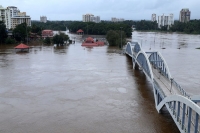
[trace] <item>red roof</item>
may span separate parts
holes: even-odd
[[[20,45],[19,43],[19,45],[14,48],[16,49],[28,49],[30,47],[26,45],[21,43]]]
[[[77,32],[77,33],[81,33],[85,31],[81,30],[83,29],[79,29]]]
[[[94,39],[91,37],[87,37],[89,38],[86,38],[85,42],[88,43],[94,43]]]

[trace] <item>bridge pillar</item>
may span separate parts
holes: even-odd
[[[197,112],[196,114],[195,127],[195,132],[193,133],[198,133],[198,122],[199,116]]]
[[[180,113],[180,102],[178,102],[178,108],[177,117],[177,121],[179,121]]]
[[[176,109],[176,101],[174,101],[174,107],[173,108],[175,112]]]
[[[183,104],[183,108],[182,121],[182,128],[184,131],[185,118],[185,110],[186,106],[187,105]]]
[[[192,110],[189,106],[189,110],[188,123],[188,128],[187,132],[190,133],[191,124],[191,120]]]

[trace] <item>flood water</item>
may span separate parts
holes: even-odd
[[[13,47],[7,47],[1,46],[0,53],[0,132],[5,133],[170,133],[179,133],[178,129],[167,111],[163,110],[161,114],[158,114],[155,108],[152,86],[145,76],[141,71],[133,70],[131,59],[127,56],[116,53],[115,48],[111,48],[107,46],[90,48],[81,47],[81,38],[75,37],[76,43],[64,47],[42,46],[38,46],[31,48],[29,53],[17,53],[13,51]],[[200,35],[189,35],[161,33],[141,32],[133,32],[132,41],[137,41],[142,43],[142,47],[146,50],[151,51],[157,50],[161,52],[168,65],[172,75],[178,83],[182,85],[185,90],[192,94],[200,94],[199,88],[200,52],[196,47],[200,47]]]

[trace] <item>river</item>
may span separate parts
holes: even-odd
[[[82,38],[73,35],[73,39],[75,39],[77,43],[62,47],[44,46],[42,45],[31,48],[29,53],[16,53],[12,47],[7,47],[1,46],[0,53],[0,132],[5,133],[123,133],[178,133],[179,131],[168,112],[164,109],[161,114],[158,114],[155,108],[152,86],[143,73],[132,69],[132,63],[129,57],[115,52],[116,48],[112,48],[107,46],[90,48],[81,47]],[[168,64],[171,74],[182,87],[191,94],[196,94],[200,93],[198,89],[200,85],[199,82],[200,61],[199,63],[200,51],[195,47],[200,47],[200,35],[189,35],[172,33],[135,32],[133,32],[132,41],[137,41],[142,43],[142,49],[149,51],[160,51]]]

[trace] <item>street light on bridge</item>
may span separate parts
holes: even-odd
[[[173,78],[170,78],[171,84],[170,93],[172,90],[172,88]]]

